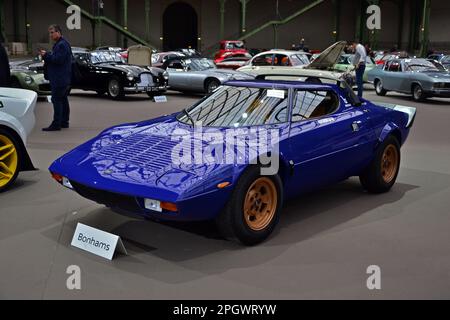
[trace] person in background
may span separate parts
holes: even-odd
[[[306,39],[302,38],[298,47],[298,51],[300,51],[304,50],[305,46],[305,40]]]
[[[367,52],[366,51],[365,47],[357,41],[352,42],[352,47],[355,54],[353,60],[353,64],[355,68],[356,76],[356,81],[358,89],[358,95],[361,99],[363,96],[363,92],[364,88],[363,77],[366,67]]]
[[[368,43],[366,43],[365,46],[366,53],[368,57],[375,58],[375,54],[371,47],[370,48],[370,44]]]
[[[48,79],[50,82],[52,94],[52,101],[54,109],[54,114],[53,121],[49,127],[41,129],[44,131],[59,131],[63,128],[69,128],[69,124],[70,108],[68,99],[68,95],[70,91],[71,80],[72,76],[72,53],[70,43],[63,38],[60,26],[56,25],[51,25],[48,30],[50,37],[55,43],[51,52],[47,52],[44,50],[40,50],[40,55],[44,61],[47,69]]]
[[[0,87],[9,87],[10,85],[10,80],[11,78],[10,73],[10,69],[8,56],[3,44],[4,44],[4,40],[3,36],[0,31]]]

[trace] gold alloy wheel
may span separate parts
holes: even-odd
[[[18,154],[16,148],[11,140],[7,136],[0,134],[0,188],[6,186],[14,177],[18,168]]]
[[[395,177],[398,169],[399,161],[399,154],[397,149],[394,145],[390,144],[392,145],[387,146],[383,154],[381,164],[381,172],[384,182],[390,184]]]
[[[262,177],[253,182],[253,183],[248,190],[244,202],[244,216],[247,226],[254,231],[260,231],[266,228],[272,221],[276,211],[278,198],[277,195],[277,191],[275,185],[271,179],[264,177]]]

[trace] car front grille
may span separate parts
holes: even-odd
[[[153,76],[149,73],[142,73],[140,76],[140,78],[139,85],[147,87],[152,86],[154,85]]]
[[[83,185],[71,180],[71,184],[76,192],[83,197],[101,204],[111,208],[118,208],[126,211],[133,212],[138,212],[142,210],[137,201],[135,197],[125,195],[102,190],[91,188],[87,186]]]

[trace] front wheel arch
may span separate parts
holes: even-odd
[[[0,125],[0,129],[2,129],[6,131],[13,136],[19,145],[20,149],[19,151],[22,156],[22,158],[20,162],[19,163],[19,172],[36,170],[27,151],[22,139],[18,133],[13,129],[9,127],[4,125]]]
[[[395,124],[391,122],[392,123],[387,123],[383,128],[378,139],[380,144],[384,142],[390,135],[394,135],[395,139],[396,137],[401,146],[403,141],[402,138],[402,134],[398,126]]]

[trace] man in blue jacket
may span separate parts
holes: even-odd
[[[60,26],[56,25],[51,25],[48,30],[51,38],[55,43],[51,52],[47,52],[41,49],[40,54],[45,62],[45,66],[47,70],[48,79],[50,82],[52,94],[52,101],[54,109],[54,116],[53,121],[49,127],[41,129],[44,131],[59,131],[63,128],[69,128],[69,122],[70,110],[68,98],[72,76],[72,56],[71,45],[63,38]]]

